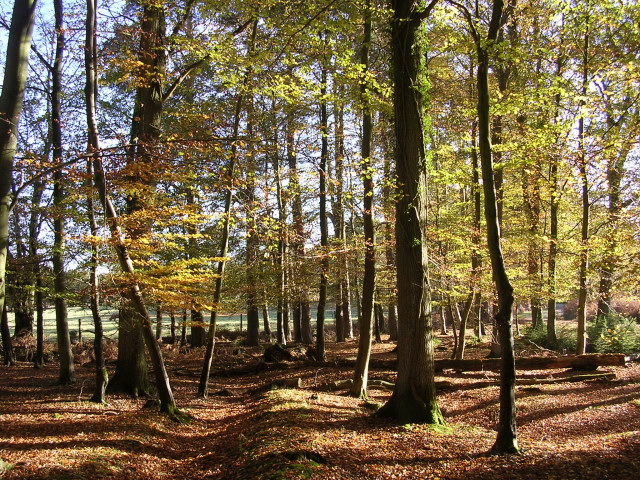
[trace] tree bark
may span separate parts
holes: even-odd
[[[73,384],[76,380],[69,332],[66,297],[66,275],[64,269],[65,235],[64,190],[64,174],[61,167],[62,161],[62,135],[60,98],[62,87],[62,61],[65,47],[63,17],[63,7],[62,0],[54,0],[54,9],[56,36],[56,49],[54,63],[51,70],[52,78],[51,103],[51,132],[53,152],[53,163],[58,165],[53,174],[54,237],[52,258],[54,281],[54,298],[56,317],[56,327],[58,351],[60,364],[59,371],[58,384],[63,385]]]
[[[396,386],[390,399],[379,411],[380,415],[392,417],[403,423],[425,422],[438,424],[444,422],[436,401],[433,363],[433,327],[431,319],[431,300],[427,244],[427,177],[424,126],[423,95],[426,89],[423,80],[426,73],[421,67],[424,57],[420,47],[424,39],[418,38],[419,27],[435,4],[434,0],[422,12],[416,0],[393,0],[392,4],[394,11],[392,21],[392,61],[394,88],[393,96],[396,146],[396,171],[398,182],[396,210],[396,250],[399,328],[398,343],[398,372]]]
[[[245,167],[246,179],[245,189],[246,229],[246,291],[247,313],[247,334],[246,341],[247,345],[255,346],[259,345],[259,333],[260,321],[259,316],[256,266],[259,246],[259,239],[257,230],[256,207],[256,196],[255,192],[256,182],[256,165],[254,159],[253,143],[249,142],[249,149],[246,156],[247,162]],[[253,98],[250,94],[247,100],[247,109],[246,128],[248,138],[253,138],[253,119],[254,113]],[[247,86],[251,84],[250,77],[247,81]],[[256,27],[254,23],[254,32]]]
[[[198,395],[206,398],[208,394],[208,385],[215,344],[215,336],[217,317],[217,311],[221,296],[223,280],[227,257],[231,222],[230,218],[233,193],[233,184],[238,154],[236,142],[232,144],[227,171],[230,182],[225,195],[225,204],[223,222],[223,229],[219,247],[219,255],[220,259],[218,263],[216,283],[212,300],[214,307],[211,313],[207,336],[207,343],[204,360],[199,382]],[[233,137],[237,139],[239,132],[245,91],[250,81],[251,68],[245,70],[242,88],[236,99],[234,116]],[[248,47],[248,58],[252,56],[255,50],[255,45],[258,23],[256,19],[253,25]]]
[[[96,30],[97,16],[97,0],[87,0],[85,51],[85,100],[88,131],[88,153],[92,156],[99,157],[99,141],[96,117],[97,87],[97,34]],[[91,400],[98,403],[104,403],[106,389],[109,380],[104,358],[103,343],[103,325],[99,310],[98,269],[98,245],[92,240],[91,247],[90,286],[91,292],[90,303],[95,332],[94,339],[94,350],[96,362],[96,387]],[[93,195],[91,180],[93,175],[92,160],[88,157],[86,166],[88,182],[87,203],[88,217],[91,236],[95,239],[99,233],[98,225],[95,217]]]
[[[5,304],[2,309],[1,326],[2,347],[3,351],[3,365],[7,366],[11,366],[15,365],[15,356],[13,351],[12,340],[10,331],[8,323],[8,319],[7,308]]]
[[[374,188],[373,171],[371,159],[372,135],[373,126],[370,102],[368,97],[369,83],[369,52],[371,40],[371,0],[366,0],[364,16],[364,36],[362,42],[360,54],[360,61],[362,76],[360,83],[360,101],[362,108],[362,129],[361,152],[363,192],[364,261],[364,267],[362,305],[362,318],[359,324],[359,346],[350,394],[359,398],[366,398],[367,394],[368,366],[371,352],[372,332],[372,323],[374,319],[374,298],[376,277],[375,264],[375,237],[373,203]]]
[[[578,129],[579,142],[578,149],[578,161],[580,173],[582,207],[581,230],[581,240],[579,274],[578,315],[578,324],[576,354],[582,354],[586,353],[586,329],[587,317],[586,313],[587,295],[587,280],[589,253],[589,216],[590,212],[589,195],[589,187],[587,171],[587,158],[585,148],[585,128],[584,115],[580,114]],[[582,97],[586,98],[588,84],[590,32],[589,17],[590,12],[588,10],[585,21],[585,32],[583,46],[582,71]],[[590,10],[590,0],[587,4],[587,9]],[[580,105],[585,105],[583,100]]]
[[[290,111],[287,118],[287,157],[289,169],[289,187],[292,197],[292,209],[295,237],[292,243],[295,259],[295,265],[300,266],[304,255],[304,243],[306,235],[304,226],[300,182],[297,167],[297,158],[294,140],[294,112]],[[294,304],[294,328],[295,340],[308,345],[313,343],[311,327],[311,319],[308,292],[304,278],[294,278],[290,275],[290,281],[295,284],[296,298]],[[299,274],[304,276],[304,271]]]
[[[514,349],[512,326],[513,288],[510,283],[505,267],[501,244],[501,237],[490,136],[490,110],[488,77],[490,56],[487,49],[495,43],[502,23],[504,1],[494,0],[491,19],[486,40],[480,39],[471,22],[478,58],[477,77],[479,150],[485,199],[485,217],[487,225],[487,239],[494,280],[498,296],[498,306],[495,317],[501,348],[500,391],[500,410],[497,439],[492,448],[492,453],[519,453],[517,441],[515,397],[515,372]]]
[[[0,97],[0,312],[4,309],[6,302],[6,266],[8,251],[9,223],[9,217],[11,205],[11,187],[13,176],[13,165],[17,142],[17,128],[22,109],[34,18],[37,0],[15,0],[8,39],[3,82]]]

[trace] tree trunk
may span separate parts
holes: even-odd
[[[584,117],[581,113],[578,126],[579,144],[578,148],[580,177],[581,181],[582,214],[581,225],[581,241],[579,275],[578,313],[578,324],[576,354],[582,354],[586,353],[586,332],[587,276],[589,252],[589,215],[590,211],[589,198],[589,188],[587,170],[587,160],[585,148],[585,132]],[[588,83],[588,69],[590,34],[589,12],[586,18],[582,65],[582,97],[586,98]],[[583,100],[580,105],[585,105]],[[590,2],[588,2],[588,8],[590,8]]]
[[[285,346],[289,339],[288,322],[287,277],[287,268],[288,264],[287,255],[288,246],[287,213],[287,205],[283,194],[282,181],[280,168],[280,158],[276,143],[273,160],[273,164],[276,186],[276,197],[278,212],[279,231],[277,264],[279,269],[278,276],[278,294],[277,309],[276,342]]]
[[[168,413],[172,417],[179,414],[176,407],[160,348],[154,337],[150,319],[138,284],[134,282],[129,284],[124,292],[129,304],[135,307],[136,319],[142,328],[146,345],[153,364],[157,388],[161,404],[161,411]],[[124,273],[133,278],[135,274],[133,263],[129,255],[127,246],[124,242],[115,209],[111,200],[107,195],[105,176],[101,160],[98,155],[94,155],[93,160],[94,183],[99,194],[100,199],[120,266]]]
[[[362,71],[362,78],[360,82],[360,100],[362,107],[362,128],[361,157],[362,167],[361,178],[363,182],[363,218],[364,240],[364,269],[362,303],[362,319],[359,324],[359,347],[353,379],[353,384],[350,390],[350,394],[359,398],[365,398],[367,394],[368,366],[371,353],[372,331],[372,323],[374,319],[374,298],[376,277],[375,264],[375,238],[373,200],[374,191],[373,172],[371,158],[372,136],[373,125],[370,102],[368,97],[369,83],[367,78],[369,65],[369,51],[371,40],[371,0],[366,0],[364,16],[364,35],[361,47],[361,53],[360,63]]]
[[[2,309],[1,326],[2,345],[3,353],[3,365],[7,366],[11,366],[15,365],[15,358],[12,345],[12,340],[10,331],[8,323],[8,319],[7,308],[5,304]]]
[[[34,18],[37,0],[15,0],[8,39],[3,82],[0,97],[0,312],[4,309],[6,302],[6,266],[8,251],[9,223],[9,217],[11,205],[11,187],[13,176],[13,165],[17,142],[17,127],[22,109]]]
[[[471,292],[465,304],[463,312],[460,318],[459,339],[457,345],[455,356],[456,359],[461,359],[464,357],[464,353],[466,345],[466,332],[468,321],[472,307],[474,303],[475,297],[478,294],[475,292]]]
[[[171,345],[175,345],[177,340],[176,325],[176,321],[175,314],[172,310],[170,313],[170,317],[171,321],[170,325]]]
[[[425,39],[417,37],[422,20],[436,2],[431,2],[424,12],[416,11],[419,4],[416,0],[394,0],[392,4],[394,8],[392,23],[392,61],[394,88],[393,96],[396,146],[396,171],[398,182],[396,213],[396,253],[399,327],[398,338],[398,374],[394,391],[390,399],[379,411],[380,415],[396,418],[403,424],[421,422],[439,424],[444,421],[436,400],[433,364],[433,327],[432,323],[426,224],[427,216],[427,182],[426,157],[423,127],[424,122],[423,95],[425,88],[426,72],[420,68],[424,59],[421,47]]]
[[[190,315],[191,319],[190,324],[191,335],[190,340],[190,345],[195,348],[204,346],[206,343],[206,337],[204,316],[201,310],[191,310]]]
[[[207,336],[207,345],[198,387],[198,395],[206,398],[208,394],[208,385],[215,344],[215,336],[217,317],[217,309],[220,302],[223,280],[228,252],[228,248],[231,222],[230,218],[233,195],[233,184],[238,154],[235,141],[231,148],[227,172],[230,182],[225,195],[225,204],[223,222],[223,229],[219,247],[219,258],[215,288],[212,301],[214,308],[211,313]],[[234,116],[233,138],[238,137],[244,100],[244,92],[250,81],[251,70],[248,66],[244,73],[243,87],[237,97]],[[255,50],[255,44],[258,25],[258,21],[254,20],[248,47],[248,56],[252,56]]]
[[[64,175],[61,168],[62,158],[62,142],[60,98],[61,92],[62,59],[65,47],[64,39],[63,10],[62,0],[54,0],[54,7],[56,38],[56,50],[52,73],[51,107],[52,111],[51,126],[53,153],[53,163],[58,165],[53,174],[53,195],[54,217],[53,223],[54,237],[52,258],[54,281],[54,298],[56,317],[56,327],[58,351],[60,362],[58,384],[63,385],[73,384],[76,380],[69,332],[66,299],[66,275],[64,269],[65,235],[65,216],[63,203],[65,198],[63,183]]]
[[[494,0],[492,14],[486,43],[476,36],[475,40],[478,57],[477,73],[479,149],[485,199],[485,217],[487,225],[487,239],[494,280],[498,296],[498,307],[495,317],[502,352],[500,375],[500,410],[497,439],[491,450],[494,453],[518,453],[516,426],[515,391],[515,367],[512,325],[513,290],[507,274],[501,247],[501,238],[490,137],[490,110],[488,77],[489,69],[489,54],[487,48],[495,43],[501,23],[504,5],[502,0]]]
[[[183,310],[182,316],[181,327],[181,335],[180,346],[185,346],[187,342],[186,328],[187,326],[187,314],[186,310]]]
[[[125,298],[124,303],[119,312],[118,335],[118,354],[114,376],[110,381],[108,387],[108,392],[121,392],[136,397],[148,395],[150,391],[144,342],[142,334],[142,326],[135,314],[133,304],[129,298]]]
[[[328,243],[328,227],[326,207],[327,188],[326,184],[328,152],[328,119],[326,95],[327,91],[327,61],[326,54],[322,58],[321,73],[320,129],[321,137],[321,152],[319,169],[320,191],[319,199],[320,243],[321,251],[319,297],[317,315],[316,357],[318,361],[325,361],[326,357],[325,346],[325,320],[329,266]],[[324,43],[326,48],[327,42],[325,33]]]
[[[161,340],[162,340],[162,312],[161,307],[162,306],[158,305],[156,311],[156,322],[155,335],[156,341]]]
[[[266,337],[268,338],[268,341],[271,341],[272,333],[271,328],[269,311],[269,307],[265,299],[262,304],[263,329]],[[265,297],[266,299],[266,291],[264,292]]]
[[[43,182],[38,178],[33,184],[33,190],[31,198],[31,210],[29,224],[29,257],[32,264],[32,272],[34,279],[34,298],[36,313],[36,353],[34,359],[34,364],[35,368],[43,367],[44,361],[44,306],[41,259],[38,253],[38,238],[41,228],[42,222],[42,218],[39,212],[39,208],[42,197],[44,186]]]
[[[96,118],[97,88],[97,34],[96,30],[97,16],[97,0],[87,0],[86,30],[85,45],[85,98],[88,133],[88,153],[92,156],[99,158],[99,145]],[[96,364],[96,388],[91,400],[98,403],[104,403],[106,389],[109,380],[104,358],[103,343],[103,326],[99,310],[98,269],[98,246],[92,241],[91,247],[90,284],[91,294],[90,303],[95,330],[94,341],[94,349]],[[94,211],[93,190],[91,186],[91,179],[93,175],[92,160],[88,158],[86,167],[88,182],[87,203],[88,217],[91,236],[97,238],[99,231]]]
[[[246,156],[246,165],[244,169],[246,176],[245,192],[246,230],[246,253],[245,257],[246,265],[247,334],[246,341],[247,345],[255,346],[259,345],[259,329],[260,325],[258,301],[257,278],[256,266],[259,246],[259,239],[257,229],[255,188],[256,184],[256,167],[254,159],[254,153],[253,142],[248,142],[249,147]],[[247,101],[246,129],[248,138],[253,138],[253,96],[249,95]],[[250,89],[251,79],[248,78],[247,83]]]

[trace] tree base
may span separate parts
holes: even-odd
[[[377,411],[376,415],[386,418],[391,418],[395,419],[402,425],[417,423],[424,423],[432,425],[444,425],[444,418],[440,410],[435,401],[429,404],[414,396],[409,393],[399,394],[395,392],[388,401],[388,402]]]
[[[496,442],[492,447],[486,454],[490,456],[497,455],[519,455],[523,452],[515,445],[498,445]]]

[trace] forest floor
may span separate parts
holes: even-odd
[[[110,394],[106,406],[88,402],[94,383],[94,365],[83,347],[76,346],[77,384],[67,387],[54,386],[58,369],[54,361],[38,371],[24,361],[13,367],[0,367],[0,479],[276,479],[285,478],[340,479],[637,479],[640,471],[640,363],[634,362],[625,367],[600,367],[598,371],[615,373],[615,379],[517,386],[518,441],[523,454],[515,456],[487,456],[493,443],[498,415],[498,387],[486,385],[499,377],[493,372],[457,373],[449,370],[438,374],[436,380],[456,385],[438,392],[438,401],[447,421],[445,427],[433,428],[423,425],[402,426],[372,414],[369,404],[339,392],[318,391],[320,384],[351,378],[351,369],[342,362],[318,364],[300,361],[254,370],[245,367],[260,364],[261,350],[223,341],[218,343],[208,399],[195,396],[203,350],[162,347],[178,406],[191,417],[190,423],[180,424],[145,406],[147,399]],[[356,357],[357,341],[341,344],[327,343],[329,360]],[[519,378],[547,377],[554,378],[573,374],[562,370],[518,371]],[[392,343],[374,344],[373,360],[394,359]],[[267,387],[275,380],[300,377],[303,388],[275,389]],[[450,356],[451,337],[441,337],[436,353],[439,359]],[[470,345],[465,356],[472,358],[487,356],[487,344]],[[370,378],[394,381],[394,371],[372,367]],[[370,388],[371,403],[384,403],[390,394],[389,390]],[[114,366],[112,358],[108,366],[112,375]]]

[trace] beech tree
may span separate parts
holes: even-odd
[[[6,299],[6,267],[8,251],[9,233],[9,216],[12,204],[11,187],[13,179],[13,166],[17,143],[17,130],[22,108],[34,19],[37,0],[15,0],[8,40],[2,91],[0,95],[0,310],[4,312]]]
[[[402,423],[422,422],[438,424],[444,422],[436,400],[433,363],[433,327],[432,323],[426,224],[428,186],[424,132],[425,113],[424,108],[426,74],[422,46],[421,26],[436,4],[436,0],[421,8],[420,3],[414,0],[395,0],[391,2],[393,10],[391,30],[393,79],[394,91],[393,95],[396,149],[396,171],[398,187],[396,209],[396,248],[398,307],[398,376],[392,396],[379,411],[380,415],[396,418]]]

